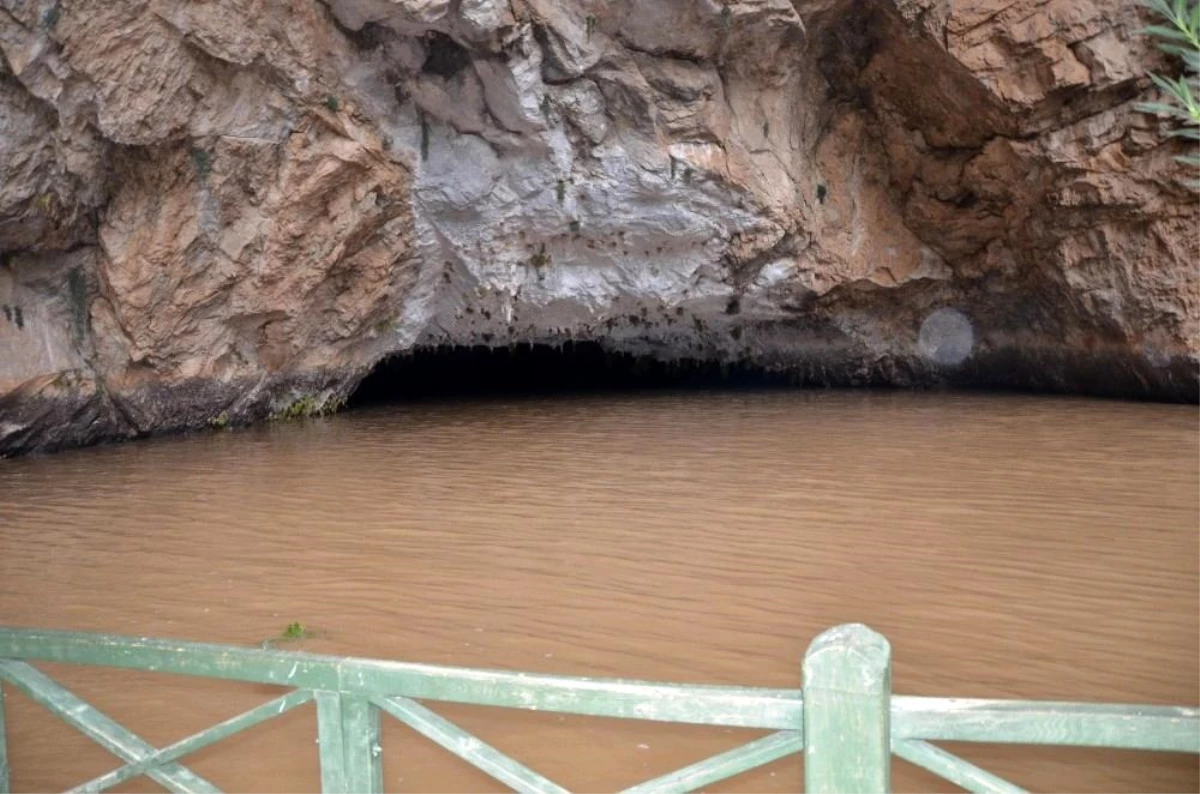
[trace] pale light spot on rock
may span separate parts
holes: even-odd
[[[956,366],[962,363],[971,355],[974,345],[974,330],[970,319],[959,310],[951,308],[941,308],[928,315],[922,324],[919,334],[918,345],[922,356],[941,366]]]

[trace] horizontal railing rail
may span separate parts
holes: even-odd
[[[323,792],[381,792],[380,716],[386,713],[516,791],[563,792],[563,788],[437,714],[419,700],[617,718],[770,730],[768,735],[629,789],[633,792],[691,791],[794,754],[804,753],[806,790],[819,792],[888,791],[893,754],[971,791],[1012,792],[1021,789],[931,743],[940,741],[1075,746],[1200,753],[1200,708],[897,696],[891,693],[890,645],[866,626],[850,625],[828,630],[813,642],[804,660],[802,689],[694,685],[546,675],[319,655],[292,651],[60,631],[0,628],[0,794],[10,791],[3,695],[5,686],[24,693],[118,757],[125,764],[72,790],[102,791],[144,774],[171,791],[219,791],[180,763],[184,756],[315,700]],[[163,748],[155,748],[30,665],[30,661],[102,666],[274,685],[290,690],[259,706]]]

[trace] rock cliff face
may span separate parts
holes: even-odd
[[[1133,109],[1153,93],[1145,71],[1171,68],[1135,30],[1145,22],[1126,0],[0,0],[0,454],[332,408],[380,359],[416,346],[598,340],[613,349],[661,357],[737,360],[790,371],[807,383],[995,384],[1168,399],[1198,399],[1200,214],[1162,123]]]

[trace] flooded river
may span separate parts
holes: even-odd
[[[837,623],[861,620],[893,642],[895,691],[907,694],[1196,705],[1200,675],[1198,414],[1195,407],[1010,396],[760,391],[542,397],[378,406],[327,419],[0,461],[0,624],[92,630],[255,645],[299,620],[316,636],[287,646],[316,652],[558,673],[781,687],[799,686],[802,653],[815,634]],[[751,739],[751,732],[434,705],[436,709],[561,784],[590,792],[627,786]],[[60,680],[154,744],[165,744],[273,697],[269,688],[124,671],[46,666]],[[1033,789],[1069,791],[1197,791],[1196,756],[1045,748],[953,746],[952,750]],[[301,791],[318,787],[314,714],[310,705],[188,758],[188,766],[228,790]],[[105,752],[9,689],[9,735],[14,792],[71,786],[118,765]],[[389,791],[494,791],[501,786],[385,717],[385,785]],[[710,790],[799,791],[801,763],[793,756]],[[954,790],[897,760],[896,790]],[[142,779],[125,790],[158,790]]]

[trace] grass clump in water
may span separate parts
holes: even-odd
[[[295,642],[312,638],[317,635],[300,621],[294,621],[287,624],[281,632],[277,636],[266,639],[261,642],[260,647],[268,650],[276,647],[277,643],[282,643]]]
[[[305,395],[294,400],[282,408],[273,412],[270,417],[272,421],[320,417],[334,414],[344,406],[346,401],[344,397],[333,396],[323,397],[315,395]]]
[[[304,624],[298,621],[294,621],[287,625],[281,634],[280,639],[287,640],[297,640],[306,638],[309,634],[305,628]]]

